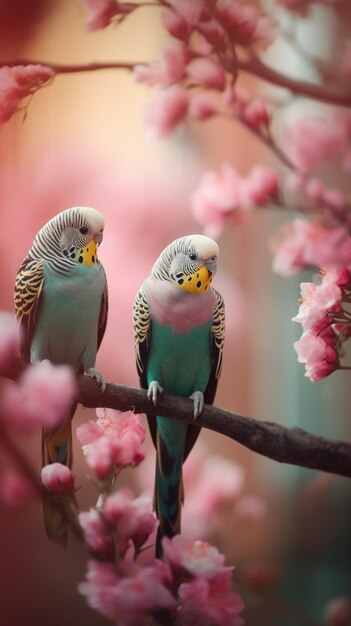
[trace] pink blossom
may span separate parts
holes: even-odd
[[[97,409],[99,417],[96,423],[92,421],[81,425],[77,429],[77,436],[81,444],[88,464],[101,478],[107,477],[109,473],[116,468],[120,468],[130,464],[134,465],[140,463],[144,457],[141,446],[145,438],[145,430],[141,423],[141,417],[130,411],[122,412],[110,409]]]
[[[258,21],[258,14],[254,6],[242,5],[234,0],[218,0],[216,4],[216,10],[218,18],[223,26],[234,41],[244,44],[248,43],[252,40]]]
[[[202,464],[197,470],[196,475],[196,483],[190,497],[187,501],[186,512],[192,517],[199,517],[205,520],[213,517],[220,507],[234,501],[240,492],[244,481],[244,472],[240,466],[232,462],[217,455],[213,455],[206,458]],[[187,466],[185,466],[185,471],[184,480],[186,485],[187,479]]]
[[[222,91],[225,87],[226,81],[226,76],[224,70],[218,63],[211,59],[202,57],[194,59],[187,65],[187,74],[189,78],[196,81],[201,86]]]
[[[333,344],[332,331],[325,323],[325,332],[318,325],[304,332],[302,336],[298,341],[294,343],[294,347],[298,355],[298,361],[305,364],[306,369],[305,376],[309,378],[312,382],[316,382],[324,378],[329,375],[338,368],[338,357],[335,349],[337,340],[334,334],[334,347]]]
[[[327,274],[323,278],[322,283],[318,285],[314,283],[301,283],[300,288],[302,297],[298,313],[292,320],[303,325],[304,330],[310,330],[316,323],[325,318],[327,313],[340,310],[341,307],[342,293],[340,286],[334,282],[332,275]]]
[[[226,37],[225,32],[222,26],[214,19],[213,19],[202,22],[198,25],[199,32],[200,31],[208,43],[218,50],[225,50],[226,46]]]
[[[41,87],[54,76],[54,72],[51,68],[37,64],[37,65],[30,64],[25,66],[15,66],[11,67],[3,66],[0,70],[0,124],[8,121],[11,117],[19,108],[20,101],[24,98],[32,94]]]
[[[177,613],[181,626],[203,626],[203,624],[210,624],[213,626],[240,626],[244,623],[239,615],[244,607],[243,601],[239,595],[231,590],[231,571],[221,571],[216,573],[212,579],[196,578],[188,582],[181,584],[179,591],[180,604]]]
[[[58,494],[74,494],[74,477],[69,467],[66,466],[61,463],[52,463],[43,467],[41,471],[41,481],[44,487]]]
[[[31,431],[41,427],[53,428],[59,425],[67,415],[77,394],[77,385],[73,371],[66,365],[53,365],[48,360],[37,364],[28,366],[17,383],[12,383],[7,386],[1,399],[1,406],[3,417],[12,428],[18,428],[25,432]]]
[[[157,521],[152,511],[151,502],[150,498],[144,496],[134,499],[130,491],[126,489],[119,489],[116,493],[108,497],[105,501],[103,507],[103,514],[110,526],[115,528],[117,536],[119,551],[124,556],[131,540],[137,550],[140,549],[155,529]]]
[[[260,15],[258,20],[253,39],[253,43],[257,49],[262,50],[266,50],[272,43],[276,38],[279,31],[279,23],[267,15]]]
[[[186,66],[190,59],[190,52],[187,46],[182,42],[169,42],[165,47],[161,63],[151,63],[148,65],[136,65],[134,68],[134,75],[137,82],[142,82],[152,86],[158,84],[163,87],[166,87],[179,82],[184,78]]]
[[[191,97],[189,108],[189,115],[194,118],[200,120],[207,119],[215,114],[215,108],[206,95],[202,94],[196,94]]]
[[[279,177],[276,171],[269,166],[256,166],[251,170],[244,183],[244,194],[246,202],[255,204],[259,206],[266,204],[277,196],[279,189]]]
[[[202,19],[207,18],[206,5],[206,0],[191,0],[191,2],[188,0],[174,0],[172,3],[172,7],[176,13],[184,18],[189,26],[199,25],[198,24]]]
[[[320,165],[324,162],[333,158],[341,153],[345,146],[345,133],[341,124],[333,123],[327,123],[326,119],[316,118],[303,118],[291,124],[285,131],[287,144],[291,157],[296,165],[306,171],[311,171]]]
[[[261,126],[266,127],[270,122],[271,117],[269,112],[265,104],[261,98],[254,98],[248,102],[244,109],[242,116],[245,122],[252,128],[256,130],[259,130]]]
[[[88,546],[94,551],[102,555],[109,557],[113,556],[114,548],[112,535],[101,512],[91,508],[90,510],[79,513],[79,523],[83,531],[85,540]]]
[[[243,197],[243,182],[234,169],[228,164],[223,164],[219,175],[213,172],[207,172],[202,175],[199,185],[196,190],[192,193],[191,200],[192,210],[195,217],[199,222],[207,226],[221,228],[228,219],[236,225],[241,223],[244,219],[244,213],[241,206]]]
[[[283,232],[284,238],[273,243],[275,254],[273,262],[273,270],[283,275],[288,276],[297,273],[300,269],[312,266],[321,267],[332,270],[340,269],[347,266],[351,261],[351,239],[344,227],[332,228],[326,228],[316,221],[297,219],[285,227]]]
[[[164,138],[169,134],[186,119],[188,111],[189,101],[189,95],[186,89],[179,86],[174,86],[164,91],[158,93],[152,102],[150,102],[146,113],[146,122],[150,137],[156,139]]]
[[[93,31],[104,28],[109,25],[113,18],[118,15],[125,15],[133,11],[136,7],[131,3],[122,3],[117,0],[83,0],[85,6],[90,12],[90,17],[86,23],[87,31]]]
[[[327,605],[325,609],[324,619],[326,626],[349,626],[351,622],[351,601],[349,597],[345,595],[333,598]]]
[[[115,409],[105,408],[96,408],[96,414],[98,419],[96,423],[98,427],[102,429],[102,433],[108,435],[122,437],[127,431],[132,430],[139,438],[141,443],[143,443],[145,439],[146,433],[145,429],[142,423],[142,418],[140,414],[134,413],[134,411],[120,411]]]
[[[172,538],[164,537],[162,541],[162,545],[164,554],[164,559],[174,573],[185,571],[193,576],[200,576],[206,578],[211,578],[220,570],[227,570],[231,572],[232,568],[224,566],[224,556],[213,546],[206,542],[199,540],[195,541],[191,538],[184,535],[177,535]]]
[[[105,563],[97,561],[89,561],[86,580],[79,585],[79,592],[86,597],[89,606],[93,608],[109,619],[114,621],[119,626],[145,626],[150,621],[149,617],[161,610],[175,611],[175,599],[164,584],[162,569],[155,565],[142,567],[135,562],[122,561],[116,566],[110,563]]]
[[[18,341],[18,325],[13,315],[4,311],[0,311],[0,373],[6,373],[6,370],[10,365],[13,358],[17,353]]]
[[[13,505],[21,505],[32,501],[38,495],[33,485],[25,476],[14,470],[8,469],[3,472],[0,478],[0,497],[6,504]]]
[[[178,14],[173,11],[168,11],[161,14],[162,22],[167,31],[174,37],[181,40],[186,40],[191,32],[191,28],[185,18]]]

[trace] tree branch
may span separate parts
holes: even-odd
[[[237,60],[237,69],[254,75],[263,80],[279,87],[287,89],[294,94],[334,105],[347,107],[351,106],[351,93],[336,91],[330,88],[291,78],[267,66],[256,57],[253,57],[248,60]],[[0,68],[4,66],[11,67],[20,65],[39,64],[50,68],[54,71],[56,75],[60,74],[77,73],[115,69],[122,69],[130,71],[137,65],[145,65],[145,61],[125,62],[93,62],[85,64],[69,65],[58,64],[45,61],[19,58],[11,61],[0,61]]]
[[[299,428],[286,428],[276,423],[258,420],[205,404],[203,411],[196,420],[196,424],[227,436],[255,452],[276,461],[340,475],[351,478],[351,443],[332,440],[311,434]],[[166,394],[159,396],[157,408],[149,401],[145,390],[108,382],[103,393],[92,378],[86,375],[78,376],[78,400],[83,406],[91,408],[103,407],[117,409],[122,411],[133,410],[137,413],[146,413],[163,416],[194,424],[193,403],[190,399]],[[27,365],[21,358],[14,358],[0,375],[16,381]]]
[[[306,97],[323,102],[334,105],[347,107],[351,106],[351,92],[344,92],[336,91],[332,89],[311,83],[294,79],[286,76],[262,63],[257,57],[253,57],[248,60],[238,60],[238,69],[252,74],[263,80],[279,87],[287,89],[294,94]]]
[[[332,440],[310,434],[299,428],[290,429],[271,422],[261,421],[205,404],[203,412],[197,419],[196,424],[218,432],[229,437],[255,452],[279,462],[301,466],[344,476],[351,477],[351,444]],[[129,410],[134,408],[137,413],[161,414],[166,417],[193,423],[193,404],[191,400],[177,396],[165,395],[159,396],[157,408],[149,401],[145,390],[114,384],[107,384],[105,392],[101,391],[93,380],[86,376],[80,376],[79,381],[79,400],[84,406],[93,408],[100,407],[105,407],[123,410]]]

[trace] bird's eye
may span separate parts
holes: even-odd
[[[197,257],[196,253],[192,252],[189,254],[189,258],[192,260],[195,260]]]
[[[84,226],[79,229],[80,231],[80,233],[85,234],[89,233],[88,232],[88,228],[85,226]]]

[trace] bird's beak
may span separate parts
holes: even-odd
[[[97,246],[99,246],[101,243],[103,239],[103,232],[99,231],[101,232],[96,233],[93,237],[94,240]]]
[[[205,262],[204,264],[211,274],[215,274],[217,269],[217,259],[216,257],[212,257],[206,261]]]

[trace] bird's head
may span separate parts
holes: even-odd
[[[72,262],[84,265],[92,265],[97,263],[97,247],[102,243],[104,227],[104,218],[96,209],[88,207],[73,207],[60,213],[50,220],[39,232],[35,238],[31,252],[35,257],[49,259],[53,257],[58,257],[65,260],[71,264]]]
[[[172,282],[180,290],[187,293],[204,293],[209,289],[217,268],[217,260],[219,253],[219,249],[217,243],[208,237],[203,235],[192,235],[178,239],[173,242],[164,250],[154,268],[159,264],[164,278]]]

